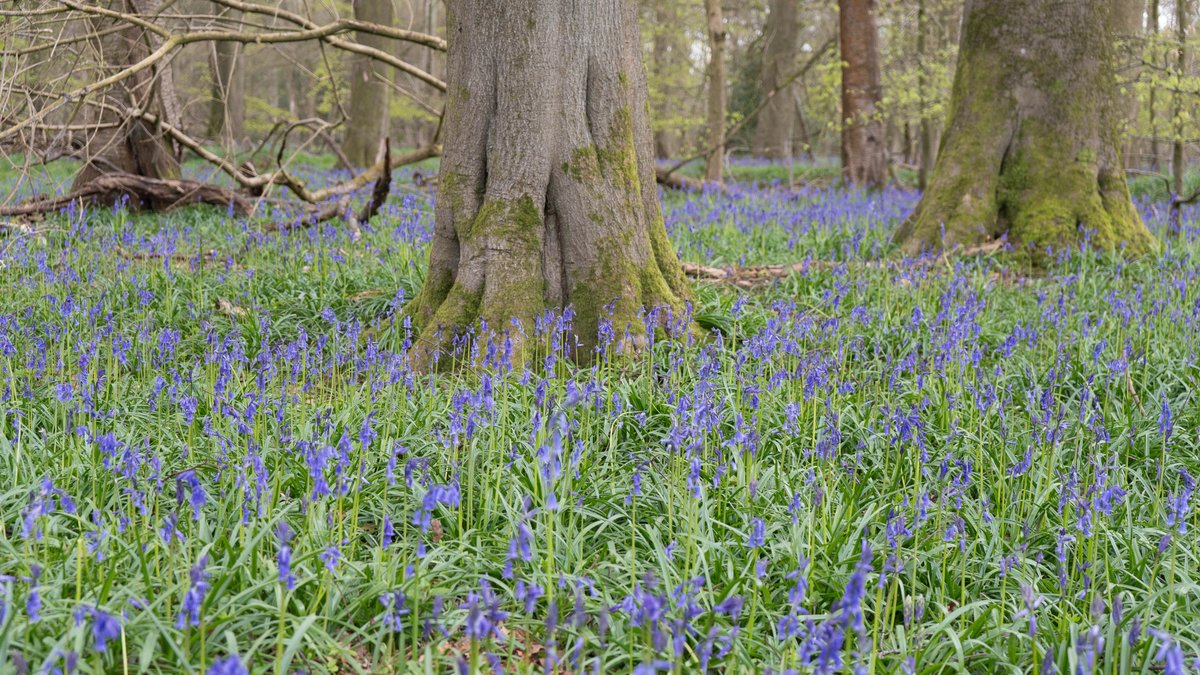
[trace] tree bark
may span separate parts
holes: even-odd
[[[918,139],[918,185],[921,190],[926,190],[928,183],[928,176],[933,166],[934,156],[932,125],[928,109],[928,60],[931,56],[926,52],[929,41],[930,23],[928,15],[927,0],[918,0],[917,27],[918,91],[918,105],[920,112]]]
[[[1120,130],[1126,104],[1116,94],[1112,3],[1089,0],[1006,0],[1003,4],[986,0],[967,0],[948,123],[927,192],[895,237],[907,253],[977,244],[1006,235],[1011,243],[1028,250],[1036,263],[1046,251],[1087,242],[1105,250],[1124,246],[1129,253],[1145,252],[1155,245],[1130,200],[1120,149]]]
[[[881,187],[887,180],[886,147],[882,124],[876,112],[882,93],[877,45],[876,12],[876,0],[839,0],[840,45],[842,64],[842,131],[841,154],[843,166],[843,178],[850,183],[874,188]]]
[[[1121,79],[1130,83],[1124,95],[1126,113],[1122,122],[1123,156],[1127,161],[1135,152],[1136,132],[1140,110],[1139,100],[1135,84],[1141,76],[1141,62],[1143,54],[1143,18],[1147,0],[1114,0],[1113,26],[1119,48],[1119,57],[1122,67],[1119,74]]]
[[[1176,195],[1182,195],[1184,186],[1184,124],[1184,96],[1180,91],[1176,91],[1173,98],[1172,151],[1172,168],[1173,190]],[[1187,45],[1187,31],[1189,20],[1189,3],[1185,0],[1177,0],[1175,16],[1176,26],[1176,90],[1182,89],[1182,80],[1187,77],[1188,54]]]
[[[1154,171],[1158,171],[1160,166],[1160,154],[1157,119],[1156,92],[1157,88],[1152,81],[1149,88],[1147,106],[1148,104],[1148,118],[1151,137],[1151,167]],[[1153,41],[1157,42],[1160,18],[1159,5],[1160,0],[1149,0],[1148,27]]]
[[[213,53],[211,73],[212,83],[208,127],[208,137],[218,138],[231,147],[245,138],[244,123],[244,69],[240,63],[241,45],[235,42],[222,41],[213,43]],[[241,12],[232,12],[231,17],[236,18]]]
[[[100,129],[88,138],[83,150],[84,164],[73,180],[72,191],[79,191],[100,176],[109,173],[125,173],[155,179],[173,179],[179,177],[179,159],[174,147],[166,134],[127,112],[131,108],[152,112],[172,125],[178,124],[179,114],[169,62],[160,62],[133,75],[106,89],[99,97],[103,105],[95,115],[97,123],[115,126]],[[157,45],[157,38],[140,27],[126,24],[115,19],[96,17],[90,21],[95,32],[100,35],[92,44],[100,54],[105,76],[118,72],[146,58]],[[130,13],[142,13],[144,0],[114,0],[108,4],[114,10]],[[135,193],[126,193],[131,198],[137,198]]]
[[[769,12],[764,29],[764,41],[760,91],[764,95],[775,90],[794,66],[799,35],[798,0],[771,0]],[[794,97],[785,92],[780,92],[768,100],[759,115],[752,145],[754,155],[779,160],[793,154],[792,133],[795,116]]]
[[[524,335],[532,335],[535,319],[549,308],[572,308],[575,332],[583,346],[574,355],[587,359],[602,324],[610,321],[616,335],[642,339],[642,307],[668,306],[680,309],[692,295],[665,230],[658,198],[636,10],[631,0],[596,0],[586,3],[563,3],[558,0],[455,0],[449,4],[445,136],[428,272],[424,286],[405,310],[421,331],[413,356],[418,365],[430,365],[450,337],[480,322],[497,331],[507,331],[516,319],[523,328],[508,332],[517,362],[526,357]]]
[[[679,104],[671,84],[672,80],[678,77],[679,71],[686,67],[685,61],[686,57],[682,28],[678,25],[678,8],[675,0],[651,0],[654,19],[652,46],[653,54],[652,71],[661,102],[656,105],[656,119],[663,120],[679,113],[674,108]],[[674,129],[661,129],[654,132],[655,156],[664,160],[679,155],[679,133]]]
[[[726,74],[725,55],[727,34],[724,23],[721,4],[721,0],[705,0],[705,6],[710,49],[710,59],[708,69],[708,108],[707,119],[709,152],[706,159],[705,180],[718,182],[722,181],[725,145],[726,94],[725,90]]]
[[[376,161],[383,139],[388,135],[389,109],[389,89],[387,84],[391,77],[385,66],[365,56],[356,55],[351,60],[349,114],[343,145],[343,152],[352,165],[359,168],[372,165]],[[355,19],[382,25],[389,26],[394,22],[392,0],[353,0]],[[355,38],[360,44],[386,51],[393,46],[387,38],[371,34],[361,33]]]

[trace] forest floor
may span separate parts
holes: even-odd
[[[1154,259],[1120,262],[1085,250],[1065,251],[1046,274],[1008,271],[1003,252],[958,259],[892,259],[891,234],[919,197],[902,188],[869,195],[814,183],[793,188],[740,183],[721,193],[664,196],[667,227],[684,260],[707,269],[812,262],[800,271],[748,287],[699,278],[692,319],[707,330],[660,334],[648,352],[624,355],[610,342],[590,367],[575,367],[561,355],[571,326],[558,315],[527,329],[538,346],[531,370],[511,373],[503,363],[473,373],[426,375],[410,372],[402,355],[411,338],[395,311],[420,287],[432,225],[431,196],[406,169],[394,176],[393,198],[358,237],[333,222],[272,232],[213,207],[156,216],[109,208],[70,211],[0,237],[0,671],[77,666],[80,672],[233,672],[234,658],[253,672],[445,672],[453,666],[510,672],[742,672],[814,668],[898,672],[1142,672],[1200,654],[1200,547],[1191,500],[1200,463],[1200,228],[1189,210],[1181,239],[1165,241],[1165,204],[1148,198],[1138,205],[1163,247]]]

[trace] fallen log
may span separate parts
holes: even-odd
[[[98,176],[79,189],[62,196],[37,198],[10,206],[0,206],[0,216],[25,216],[51,213],[66,207],[75,201],[115,203],[126,197],[130,207],[136,210],[166,211],[186,205],[197,204],[209,204],[231,207],[236,214],[249,216],[254,210],[254,204],[248,197],[230,188],[188,180],[177,180],[150,178],[127,173],[115,172]]]

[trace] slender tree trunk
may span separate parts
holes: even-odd
[[[523,328],[509,332],[516,360],[526,357],[523,335],[533,333],[534,321],[546,308],[571,307],[582,348],[575,355],[586,359],[602,325],[610,325],[619,338],[628,329],[635,342],[643,336],[641,309],[647,306],[681,307],[692,296],[666,232],[658,199],[636,8],[631,0],[595,0],[580,4],[549,0],[456,0],[449,5],[445,131],[429,269],[424,287],[406,310],[422,331],[413,355],[418,365],[430,365],[450,337],[480,321],[503,332],[517,319]]]
[[[1156,116],[1157,111],[1156,104],[1156,88],[1152,83],[1149,90],[1147,103],[1150,134],[1151,134],[1151,166],[1154,171],[1158,171],[1160,166],[1160,153],[1157,121]],[[1148,16],[1149,28],[1153,41],[1157,42],[1160,18],[1159,0],[1150,0]]]
[[[650,65],[660,96],[655,105],[657,119],[665,119],[678,114],[673,108],[678,105],[671,82],[678,76],[682,66],[681,61],[685,56],[685,48],[682,41],[683,34],[678,25],[677,3],[673,0],[652,0],[654,14],[653,41],[653,60]],[[661,129],[654,132],[655,157],[667,159],[675,156],[679,153],[679,133],[672,129]]]
[[[104,91],[101,98],[106,105],[96,114],[97,122],[118,126],[101,129],[89,138],[83,150],[85,163],[75,177],[72,190],[79,190],[100,175],[113,172],[124,172],[150,178],[170,179],[179,177],[179,162],[177,153],[172,143],[162,130],[128,114],[130,108],[153,112],[162,120],[175,125],[180,122],[170,62],[161,62],[129,77]],[[157,36],[150,35],[141,27],[120,23],[112,19],[97,17],[91,21],[93,30],[100,35],[93,43],[101,57],[105,76],[122,70],[146,58],[158,44]],[[144,0],[112,0],[107,6],[119,11],[136,14],[145,11]]]
[[[918,104],[920,112],[918,150],[919,154],[918,183],[921,190],[927,189],[928,176],[932,168],[934,159],[932,122],[929,115],[928,84],[928,65],[930,56],[927,52],[928,34],[931,29],[928,17],[927,0],[918,0],[917,29],[918,91]]]
[[[764,96],[776,89],[790,73],[794,65],[799,35],[798,0],[771,0],[770,7],[764,30],[763,62],[761,71],[760,92]],[[796,111],[793,98],[784,90],[769,98],[759,115],[753,140],[753,151],[755,155],[777,160],[785,157],[792,150],[791,135]]]
[[[710,48],[711,52],[708,70],[708,113],[707,120],[709,153],[707,157],[705,175],[706,181],[722,181],[725,148],[726,82],[725,52],[727,35],[722,14],[721,0],[705,0],[705,5]]]
[[[212,75],[212,89],[209,112],[208,134],[210,138],[221,138],[226,144],[231,146],[244,139],[244,69],[240,62],[241,44],[234,42],[214,42],[213,49],[211,75]],[[229,17],[236,18],[241,12],[233,12]]]
[[[1113,21],[1117,42],[1120,47],[1119,57],[1123,67],[1120,73],[1121,79],[1131,83],[1124,98],[1126,105],[1126,113],[1122,125],[1122,135],[1124,139],[1123,155],[1127,161],[1133,155],[1135,136],[1131,131],[1136,129],[1139,116],[1139,98],[1133,83],[1137,81],[1141,72],[1143,17],[1146,4],[1145,0],[1114,0],[1114,14]]]
[[[1126,105],[1116,94],[1115,59],[1111,3],[1091,0],[967,0],[948,124],[929,187],[916,209],[896,235],[907,253],[979,243],[1004,235],[1021,250],[1029,251],[1037,263],[1046,250],[1077,245],[1083,240],[1107,250],[1124,246],[1130,254],[1148,251],[1155,245],[1131,203],[1120,151],[1120,128]]]
[[[365,56],[356,55],[351,60],[349,115],[343,147],[346,157],[354,166],[363,167],[374,163],[380,150],[383,139],[387,136],[389,116],[389,89],[387,83],[391,76],[386,67]],[[391,25],[394,21],[392,0],[354,0],[354,14],[356,19],[382,25]],[[362,33],[355,38],[359,43],[386,51],[394,46],[384,37]]]
[[[881,84],[877,47],[876,0],[839,0],[840,45],[842,64],[842,137],[841,150],[844,178],[847,182],[874,188],[883,186],[887,178],[887,159],[883,127],[876,110],[881,97]]]
[[[1184,95],[1177,90],[1173,96],[1172,156],[1173,191],[1177,195],[1182,195],[1184,186],[1184,127],[1183,123],[1184,111]],[[1190,19],[1188,0],[1177,0],[1176,7],[1176,89],[1181,89],[1183,79],[1187,77],[1188,54],[1187,45],[1187,30]]]
[[[812,157],[812,153],[811,138],[804,117],[804,108],[801,97],[800,91],[796,89],[793,93],[794,108],[796,112],[795,118],[797,131],[799,135],[798,139],[800,143],[798,149],[793,151],[794,155]]]

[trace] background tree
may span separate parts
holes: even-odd
[[[842,61],[841,84],[842,119],[841,152],[843,177],[847,182],[873,187],[883,186],[887,179],[887,159],[883,125],[876,112],[882,95],[877,45],[876,0],[841,0],[839,4],[840,52]]]
[[[180,169],[178,150],[159,124],[126,113],[131,108],[151,112],[161,122],[177,122],[179,117],[172,67],[169,62],[158,62],[129,74],[101,92],[100,105],[90,107],[85,111],[94,123],[86,138],[79,141],[84,164],[75,176],[72,189],[80,189],[101,175],[115,171],[126,172],[159,179],[178,178]],[[161,40],[144,28],[112,16],[92,15],[87,22],[90,33],[88,41],[101,76],[111,78],[120,76],[148,58]],[[144,0],[121,0],[113,3],[121,11],[136,18],[144,12]]]
[[[792,137],[799,111],[789,86],[785,91],[774,92],[794,70],[799,43],[799,3],[795,0],[771,0],[769,13],[764,28],[760,95],[765,96],[769,93],[774,93],[764,104],[757,121],[752,148],[753,154],[772,159],[780,159],[794,154]]]
[[[727,36],[720,0],[705,0],[705,7],[710,51],[708,75],[707,139],[708,143],[705,174],[705,179],[711,181],[722,181],[725,151],[726,85],[726,57],[725,53]]]
[[[1012,0],[1002,3],[967,0],[949,123],[927,192],[896,238],[907,252],[974,244],[1006,235],[1016,245],[1033,245],[1036,250],[1074,245],[1086,238],[1094,245],[1111,250],[1125,244],[1131,252],[1147,251],[1153,243],[1131,202],[1120,152],[1121,121],[1125,106],[1115,93],[1113,3],[1081,0]]]
[[[1184,140],[1186,117],[1184,83],[1188,70],[1189,51],[1188,46],[1189,0],[1175,0],[1175,67],[1176,79],[1172,99],[1172,190],[1177,196],[1184,192]]]
[[[343,152],[352,166],[359,167],[369,166],[375,162],[383,140],[388,134],[390,92],[388,82],[392,76],[389,69],[364,55],[353,55],[350,76],[349,119],[346,124]],[[356,19],[383,26],[393,26],[394,15],[392,0],[353,0],[354,15]],[[357,35],[358,43],[385,51],[393,46],[386,37],[366,33]]]
[[[579,5],[550,0],[527,0],[496,5],[488,0],[458,0],[449,6],[448,95],[433,242],[425,285],[407,309],[421,329],[418,357],[430,357],[443,339],[482,320],[495,329],[507,329],[514,317],[529,331],[543,308],[573,306],[577,333],[586,345],[593,343],[602,319],[610,316],[616,333],[640,333],[639,311],[645,306],[680,306],[691,294],[665,230],[655,182],[652,141],[646,111],[646,93],[635,4],[625,0],[601,0]],[[520,333],[512,334],[520,355]]]
[[[239,58],[242,48],[239,43],[230,41],[218,41],[211,43],[211,83],[212,97],[210,102],[207,135],[211,138],[220,139],[227,145],[231,146],[245,139],[244,115],[245,107],[245,69]],[[235,22],[240,16],[240,12],[230,11],[226,15]]]

